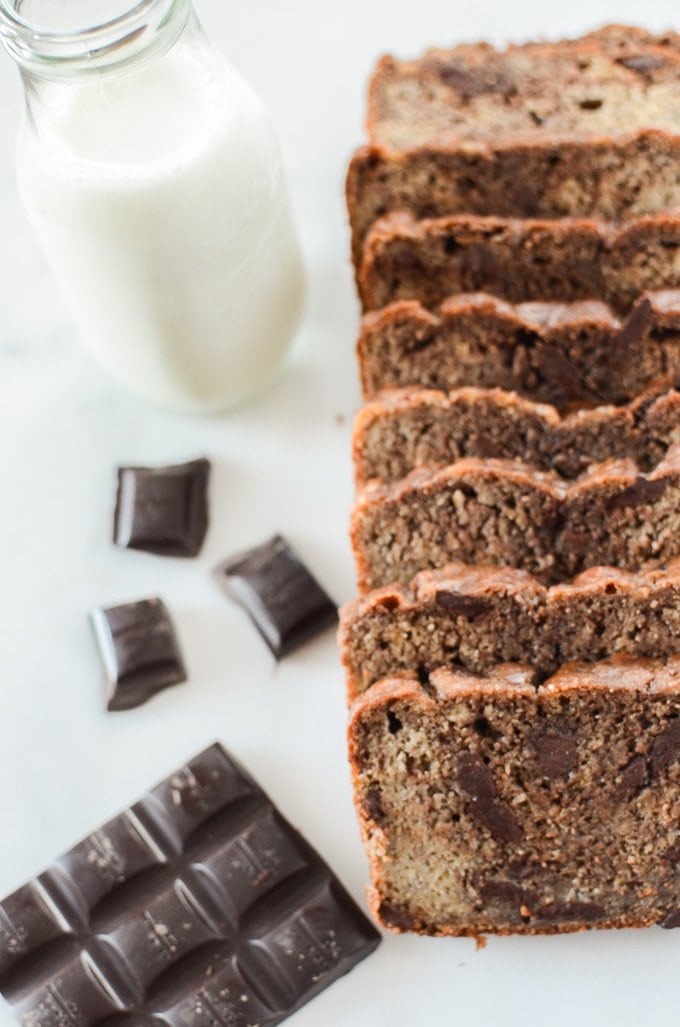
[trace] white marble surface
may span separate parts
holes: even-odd
[[[344,750],[343,684],[331,632],[277,666],[243,616],[218,593],[207,572],[220,558],[279,529],[289,537],[338,602],[351,597],[353,575],[346,533],[351,492],[350,423],[358,398],[353,350],[357,319],[341,193],[345,162],[361,135],[363,85],[375,56],[388,49],[407,56],[430,44],[487,36],[496,40],[576,32],[608,20],[645,19],[649,27],[678,27],[677,6],[656,0],[646,3],[575,0],[561,7],[532,0],[520,5],[488,0],[462,5],[433,0],[344,0],[336,5],[300,0],[196,0],[203,23],[268,104],[282,139],[308,267],[309,302],[295,358],[285,378],[265,398],[229,416],[208,420],[172,416],[146,407],[113,387],[83,353],[20,209],[13,177],[13,142],[21,105],[19,77],[7,56],[0,54],[0,545],[2,556],[0,611],[0,895],[12,889],[190,755],[219,737],[250,769],[329,861],[360,902],[367,872],[353,815]],[[636,1027],[676,1021],[680,998],[680,935],[652,930],[540,939],[491,939],[482,952],[470,941],[386,937],[379,951],[291,1020],[298,1027],[408,1027],[424,1025],[559,1027]],[[202,453],[214,460],[211,529],[201,558],[185,562],[114,550],[109,541],[115,466],[120,462],[174,462]],[[100,669],[86,617],[89,608],[151,593],[162,594],[174,612],[191,676],[189,684],[167,691],[139,710],[113,716],[103,712]],[[15,1021],[0,1003],[0,1027]]]

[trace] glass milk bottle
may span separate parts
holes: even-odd
[[[281,369],[300,315],[303,290],[302,266],[277,143],[265,112],[254,93],[207,41],[187,0],[0,0],[0,32],[5,46],[20,66],[26,94],[26,112],[18,143],[18,185],[30,217],[85,342],[117,380],[151,403],[177,410],[212,413],[238,403],[270,383]]]

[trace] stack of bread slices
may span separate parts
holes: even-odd
[[[351,526],[360,595],[342,612],[340,636],[351,705],[349,740],[357,808],[371,865],[371,903],[378,920],[389,928],[431,934],[540,933],[644,925],[680,926],[680,392],[680,63],[680,36],[613,25],[576,40],[495,48],[482,44],[430,51],[413,62],[382,58],[370,83],[367,145],[354,154],[347,181],[353,257],[363,313],[358,350],[364,401],[353,434],[357,492]]]

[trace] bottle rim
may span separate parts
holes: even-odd
[[[17,9],[22,0],[0,0],[0,38],[5,48],[21,67],[47,77],[77,76],[115,65],[119,67],[139,62],[140,58],[155,55],[169,48],[185,26],[191,7],[191,0],[130,0],[130,8],[109,19],[78,29],[59,29],[45,28],[21,16]]]
[[[45,28],[23,17],[17,9],[20,5],[21,0],[0,0],[0,23],[5,21],[8,28],[20,32],[30,32],[34,38],[59,38],[65,40],[69,38],[73,40],[80,39],[85,35],[90,36],[99,34],[118,27],[122,27],[128,23],[136,21],[138,17],[143,17],[149,9],[156,4],[158,0],[136,0],[129,9],[112,18],[94,22],[90,25],[77,30],[51,29]]]

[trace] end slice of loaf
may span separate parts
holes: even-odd
[[[565,662],[580,661],[596,662],[618,653],[639,657],[669,657],[680,653],[680,559],[661,567],[653,565],[635,573],[609,567],[591,568],[567,583],[547,588],[524,570],[453,563],[439,570],[419,572],[410,585],[387,585],[343,606],[340,617],[339,640],[350,699],[387,677],[411,673],[427,674],[442,666],[458,664],[475,673],[488,672],[497,664],[509,662],[531,664],[540,681]]]
[[[401,300],[363,316],[357,348],[364,399],[369,399],[381,390],[415,385],[444,390],[469,386],[513,390],[535,401],[551,403],[559,407],[629,402],[653,381],[667,377],[672,384],[680,380],[680,290],[666,290],[642,295],[622,322],[609,307],[597,301],[582,301],[568,304],[529,302],[514,306],[488,294],[466,294],[451,296],[431,312],[416,300]]]
[[[676,33],[654,36],[634,28],[611,26],[580,39],[513,46],[501,51],[483,44],[428,51],[417,60],[404,61],[385,56],[378,64],[370,85],[367,124],[369,145],[355,155],[348,174],[347,195],[356,261],[370,224],[384,213],[403,208],[419,218],[464,213],[501,216],[603,216],[614,221],[680,205],[680,186],[676,172],[680,143],[680,112],[676,101],[680,72],[680,49]]]
[[[452,294],[487,291],[516,304],[527,300],[572,301],[597,298],[619,311],[629,309],[643,291],[680,288],[680,216],[657,214],[632,220],[619,227],[594,220],[570,218],[548,220],[463,216],[434,218],[417,221],[403,213],[393,213],[375,223],[367,237],[356,281],[364,310],[375,310],[399,300],[417,300],[427,307],[435,307]]]
[[[669,560],[680,555],[680,446],[675,445],[652,472],[642,474],[631,460],[610,461],[594,466],[576,481],[567,483],[554,474],[509,461],[468,458],[441,469],[418,469],[396,483],[369,482],[360,492],[352,512],[350,531],[360,592],[395,582],[409,582],[419,570],[444,566],[452,561],[514,567],[529,571],[547,584],[563,581],[594,565],[610,565],[633,570],[654,559]]]
[[[519,137],[550,142],[557,137],[601,138],[610,135],[625,137],[636,130],[653,128],[680,133],[676,89],[680,71],[680,35],[674,32],[654,34],[633,26],[609,25],[580,38],[550,42],[530,42],[498,50],[487,43],[459,45],[453,48],[433,48],[414,60],[400,60],[387,55],[381,59],[370,82],[366,126],[369,142],[400,152],[447,140],[458,145],[484,143],[491,146]]]
[[[680,927],[680,662],[614,660],[594,665],[566,665],[536,690],[528,668],[501,666],[480,679],[463,671],[438,670],[422,685],[415,679],[387,679],[359,697],[350,711],[349,742],[356,806],[371,867],[370,904],[380,924],[392,930],[434,935],[537,934],[611,927]]]

